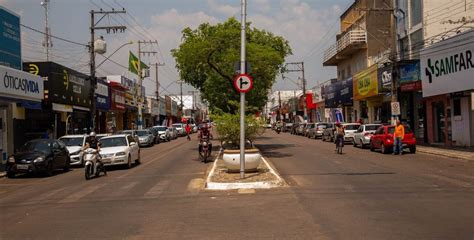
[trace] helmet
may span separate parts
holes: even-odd
[[[336,126],[340,127],[341,125],[341,123],[340,122],[336,122]]]
[[[96,137],[96,133],[94,132],[92,132],[88,135],[91,137]]]

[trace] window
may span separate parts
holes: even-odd
[[[461,99],[454,99],[453,102],[453,112],[454,116],[460,116],[461,114]]]
[[[411,0],[410,3],[410,7],[411,11],[410,12],[411,24],[410,26],[412,27],[422,22],[422,11],[421,0]]]
[[[419,51],[423,48],[424,44],[423,37],[423,33],[421,29],[415,32],[410,35],[411,41],[411,47],[412,53],[410,57],[411,59],[418,58],[419,58]]]

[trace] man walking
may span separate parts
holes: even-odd
[[[190,136],[191,132],[191,127],[188,122],[185,127],[185,129],[187,136],[187,140],[189,141],[191,140]]]
[[[394,139],[393,154],[395,155],[397,154],[402,155],[403,153],[403,140],[405,133],[405,129],[403,125],[401,124],[400,120],[397,120],[394,132]]]

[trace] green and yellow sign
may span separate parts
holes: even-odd
[[[367,69],[353,76],[353,95],[354,93],[353,100],[361,100],[370,97],[378,95],[378,78],[377,65],[373,65]]]

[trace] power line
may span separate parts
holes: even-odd
[[[67,42],[73,44],[80,45],[86,47],[88,47],[88,45],[80,43],[70,40],[60,37],[55,36],[53,35],[49,35],[50,37]],[[20,23],[21,26],[28,29],[45,35],[46,33],[44,32],[33,28]]]

